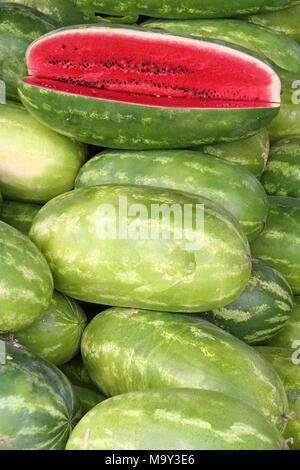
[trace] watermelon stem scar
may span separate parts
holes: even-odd
[[[267,64],[260,60],[219,42],[179,37],[159,32],[117,27],[96,27],[58,30],[55,34],[47,35],[33,43],[27,54],[28,69],[32,77],[24,79],[26,83],[65,92],[98,98],[155,106],[209,108],[269,107],[280,102],[280,83],[276,75]]]

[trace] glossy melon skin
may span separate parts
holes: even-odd
[[[109,450],[113,449],[126,450],[166,450],[239,450],[246,449],[281,450],[283,440],[278,431],[264,419],[262,415],[242,401],[220,393],[186,389],[175,389],[163,390],[159,389],[150,391],[131,393],[112,398],[99,404],[86,415],[75,428],[67,445],[67,450]]]
[[[0,221],[0,327],[0,331],[5,332],[15,332],[28,326],[41,317],[49,305],[53,294],[53,281],[50,269],[43,255],[27,236],[6,224]]]
[[[73,388],[67,378],[56,368],[29,351],[5,342],[6,358],[5,364],[1,364],[0,371],[0,450],[64,450],[68,438],[73,428],[81,417],[81,408],[79,400]]]
[[[286,396],[281,382],[274,369],[250,347],[228,333],[204,320],[191,315],[186,315],[131,309],[113,308],[102,313],[93,319],[84,332],[82,343],[82,355],[86,369],[93,380],[107,397],[129,392],[157,388],[185,387],[205,389],[225,393],[247,402],[262,412],[268,420],[281,430],[285,427],[282,417],[286,412]]]
[[[207,199],[179,191],[150,187],[106,185],[97,187],[78,189],[54,199],[44,206],[35,219],[30,232],[30,237],[43,252],[52,270],[56,289],[66,295],[79,300],[100,304],[155,309],[177,312],[194,312],[205,311],[209,307],[226,305],[243,291],[250,275],[251,265],[248,242],[238,222],[226,211]],[[188,226],[183,230],[184,213],[189,220],[189,210],[191,215]],[[174,209],[176,215],[169,220],[168,214]],[[200,225],[205,221],[203,231]],[[199,228],[195,230],[197,222]]]
[[[86,160],[86,146],[76,142],[53,131],[37,122],[22,106],[16,103],[8,102],[0,107],[0,117],[1,121],[0,136],[0,189],[4,198],[21,202],[44,203],[56,196],[72,189],[79,169]]]
[[[300,109],[299,74],[277,69],[277,71],[280,77],[282,85],[282,90],[281,105],[279,113],[271,123],[268,128],[271,143],[277,142],[279,140],[300,135]]]
[[[278,373],[283,383],[287,393],[289,408],[289,414],[287,417],[287,426],[283,436],[287,439],[293,438],[293,443],[288,444],[291,450],[300,450],[300,376],[299,353],[297,355],[292,349],[273,347],[258,347],[257,351],[271,363]]]
[[[204,196],[229,211],[239,221],[249,240],[255,239],[264,228],[268,212],[268,199],[263,187],[253,175],[236,165],[219,158],[191,151],[160,151],[106,151],[99,154],[87,162],[81,169],[76,180],[75,187],[78,188],[109,184],[124,184],[150,186],[175,189],[192,193],[200,196]]]
[[[47,16],[34,9],[24,6],[27,0],[20,2],[23,5],[14,5],[11,1],[10,3],[2,2],[0,4],[0,79],[4,81],[6,86],[6,98],[18,101],[19,99],[17,88],[18,80],[27,74],[27,69],[25,56],[27,47],[36,39],[46,33],[55,29],[60,26],[59,23],[49,16]]]
[[[6,201],[3,201],[2,208],[2,212],[0,209],[0,219],[4,222],[22,232],[24,235],[28,235],[34,218],[41,208],[43,206],[35,204],[12,201]]]
[[[269,138],[267,130],[264,129],[252,137],[241,139],[235,142],[203,146],[197,147],[192,149],[208,154],[219,157],[241,166],[252,173],[256,178],[260,179],[266,166],[268,158],[270,146]]]
[[[183,2],[180,0],[147,0],[147,2],[140,2],[137,4],[136,0],[126,0],[124,1],[116,0],[80,0],[75,0],[76,5],[79,5],[82,10],[88,9],[90,11],[119,16],[135,15],[144,15],[159,18],[177,18],[181,19],[188,18],[220,18],[237,16],[264,11],[274,11],[300,4],[299,0],[239,0],[234,2],[231,0],[224,0],[220,2],[217,0],[187,0]]]
[[[283,274],[289,283],[295,295],[300,294],[300,251],[299,247],[300,233],[300,199],[270,196],[269,198],[270,206],[269,214],[265,231],[251,244],[251,251],[254,256],[261,258],[271,264]]]
[[[80,24],[84,22],[84,18],[82,13],[78,7],[76,7],[74,0],[11,0],[13,1],[10,3],[21,4],[36,10],[53,18],[63,26],[67,25]]]
[[[142,24],[147,28],[157,28],[166,30],[179,35],[198,37],[207,37],[221,40],[244,47],[257,53],[265,57],[282,69],[296,72],[300,72],[300,47],[296,42],[282,34],[268,29],[258,25],[250,24],[244,21],[228,19],[204,20],[153,20],[151,19]]]
[[[278,196],[300,198],[300,136],[285,139],[278,141],[272,145],[266,170],[262,178],[262,182],[268,194]]]
[[[290,320],[284,328],[268,345],[270,346],[286,348],[294,349],[294,350],[298,348],[300,340],[300,297],[296,296],[294,299],[294,305]]]
[[[85,313],[76,301],[54,291],[50,305],[42,317],[37,321],[17,333],[16,336],[17,341],[44,359],[57,366],[66,363],[74,357],[80,349],[81,340],[82,334],[87,324],[87,319]]]
[[[285,328],[287,324],[290,320],[293,307],[293,294],[291,288],[286,280],[280,272],[264,261],[253,257],[252,262],[252,273],[246,288],[239,298],[223,308],[202,314],[201,316],[209,321],[222,328],[249,344],[262,344],[269,341]]]
[[[46,89],[20,82],[18,87],[21,100],[26,108],[38,121],[56,131],[79,141],[105,147],[125,149],[163,149],[186,148],[192,146],[205,145],[217,142],[228,142],[253,135],[262,129],[268,126],[278,113],[279,108],[220,109],[199,109],[151,107],[97,99]],[[86,116],[93,116],[93,120],[84,120],[84,126],[82,113]]]
[[[274,12],[266,12],[255,15],[248,16],[247,20],[251,23],[263,26],[267,28],[278,32],[284,34],[298,43],[300,43],[300,6],[296,6],[294,7]]]

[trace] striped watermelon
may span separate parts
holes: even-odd
[[[120,149],[173,149],[220,142],[232,141],[255,134],[270,123],[278,113],[280,102],[280,80],[269,63],[251,51],[219,41],[179,37],[162,31],[112,25],[85,25],[61,29],[44,36],[33,43],[27,51],[27,62],[29,73],[33,76],[22,79],[19,86],[20,97],[25,106],[40,122],[61,133],[86,143]],[[198,68],[199,60],[204,73]]]
[[[0,2],[0,79],[4,81],[6,85],[6,93],[7,99],[18,100],[17,84],[19,79],[27,74],[27,69],[25,56],[26,50],[30,43],[44,34],[57,28],[59,25],[54,19],[39,12],[23,5],[15,5],[12,3]],[[19,3],[25,3],[24,1]]]
[[[272,146],[266,171],[262,178],[262,182],[268,194],[280,196],[300,198],[300,137],[294,137],[292,138],[284,139],[277,142]]]
[[[278,32],[284,34],[298,43],[300,43],[300,6],[294,6],[296,7],[289,8],[274,12],[266,12],[248,16],[247,20],[251,23],[263,26],[267,28]]]
[[[79,300],[100,304],[155,309],[177,312],[200,312],[226,305],[237,297],[244,290],[251,273],[251,259],[247,240],[238,222],[226,211],[207,199],[179,191],[150,187],[106,185],[97,187],[79,189],[56,198],[44,206],[35,218],[30,233],[32,239],[45,255],[53,272],[56,289],[66,295]]]
[[[44,257],[34,244],[24,235],[15,229],[0,221],[0,331],[6,331],[15,332],[28,326],[41,317],[49,305],[53,294],[53,282],[51,273],[48,265]]]
[[[86,369],[84,366],[81,355],[80,354],[68,362],[58,367],[68,378],[72,384],[81,388],[90,389],[88,390],[98,391],[98,388],[90,378]]]
[[[300,294],[300,199],[269,196],[270,206],[270,210],[266,229],[261,236],[252,243],[251,248],[252,254],[263,259],[271,264],[281,272],[286,278],[293,290],[294,294]]]
[[[293,438],[293,442],[291,445],[291,449],[296,450],[300,450],[300,367],[299,363],[293,363],[293,350],[285,348],[267,347],[260,347],[256,350],[271,363],[278,373],[284,385],[287,394],[289,406],[289,415],[286,417],[287,421],[287,426],[283,436],[287,439]]]
[[[300,109],[299,78],[299,74],[277,69],[277,71],[280,77],[282,85],[281,106],[279,114],[277,115],[268,128],[271,142],[272,143],[288,137],[299,136],[300,134]]]
[[[282,34],[257,25],[238,20],[226,19],[222,19],[174,20],[169,20],[151,19],[142,24],[143,27],[150,28],[154,28],[166,30],[179,35],[206,38],[211,38],[224,41],[244,47],[255,52],[271,61],[279,67],[283,69],[295,72],[300,72],[300,47],[296,42]]]
[[[80,24],[84,22],[83,14],[81,12],[75,5],[75,0],[10,0],[10,3],[21,4],[36,10],[40,12],[53,18],[62,25],[69,25]]]
[[[252,348],[216,326],[192,315],[184,315],[131,309],[113,308],[102,313],[93,319],[84,332],[82,343],[82,354],[85,366],[92,379],[106,396],[112,396],[128,392],[155,388],[190,387],[216,391],[228,394],[249,403],[263,413],[267,419],[282,430],[284,426],[282,417],[286,412],[286,399],[282,384],[275,371]]]
[[[17,341],[44,359],[56,365],[60,365],[65,363],[72,359],[80,349],[81,337],[87,323],[87,319],[85,313],[77,302],[57,292],[54,292],[50,305],[44,314],[40,319],[19,332],[15,335]]]
[[[15,228],[24,234],[28,235],[34,218],[41,208],[42,206],[35,204],[11,201],[3,201],[2,208],[2,212],[0,209],[0,219],[7,224]]]
[[[267,163],[270,147],[268,131],[264,128],[262,131],[255,135],[246,139],[242,139],[234,142],[203,146],[197,147],[193,149],[207,154],[216,156],[237,164],[241,166],[252,173],[259,179],[262,175]]]
[[[239,298],[223,308],[202,314],[201,316],[249,344],[261,344],[266,342],[273,338],[286,324],[290,319],[293,306],[293,295],[290,286],[280,272],[267,263],[259,259],[252,258],[252,274],[246,288]]]
[[[260,182],[251,174],[237,165],[219,158],[187,150],[159,150],[155,151],[106,151],[99,154],[87,162],[81,169],[76,179],[75,188],[109,184],[121,184],[150,186],[175,189],[192,193],[200,196],[204,196],[229,211],[239,221],[249,240],[255,239],[264,229],[268,211],[268,201],[267,196]]]
[[[86,146],[60,135],[40,124],[19,104],[9,103],[0,106],[0,118],[1,122],[0,135],[0,189],[4,198],[18,201],[42,203],[73,188],[76,176],[86,157]]]
[[[202,390],[182,389],[175,389],[163,390],[159,389],[149,391],[130,393],[109,399],[99,404],[86,415],[75,428],[67,445],[67,450],[109,450],[113,449],[124,450],[224,450],[281,450],[283,443],[282,437],[273,425],[269,424],[261,414],[247,404],[230,396],[220,393]]]
[[[75,0],[76,4],[83,8],[89,8],[95,13],[96,12],[120,16],[131,14],[151,16],[159,18],[219,18],[237,16],[264,11],[275,11],[294,6],[300,4],[299,0],[224,0],[221,2],[217,0],[185,0],[183,3],[182,0],[148,0],[145,2],[138,2],[134,0]],[[35,0],[36,2],[41,0]]]
[[[98,404],[106,399],[106,397],[99,392],[85,388],[84,388],[76,386],[74,388],[79,398],[81,403],[82,415],[83,416],[87,413]]]
[[[18,346],[2,341],[1,349],[6,351],[5,361],[1,361],[0,368],[0,450],[63,450],[65,446],[72,429],[79,419],[81,414],[81,409],[79,400],[67,378],[56,368],[29,351]]]
[[[270,346],[294,349],[298,348],[300,344],[300,297],[294,297],[294,306],[290,320],[283,330],[269,343]]]

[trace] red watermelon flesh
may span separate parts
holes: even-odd
[[[29,73],[33,76],[24,79],[25,83],[68,93],[108,100],[152,106],[184,108],[254,108],[279,106],[281,84],[277,75],[270,66],[256,57],[218,42],[179,37],[163,33],[118,27],[91,26],[83,28],[62,29],[47,35],[34,42],[27,51],[27,61]]]

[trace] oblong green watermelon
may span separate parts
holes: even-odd
[[[287,8],[279,11],[267,12],[260,13],[255,15],[251,15],[246,18],[251,23],[263,26],[267,28],[278,32],[284,34],[298,43],[300,43],[300,6],[296,6],[291,8]]]
[[[151,16],[158,18],[220,18],[244,15],[248,13],[257,13],[263,11],[274,11],[300,4],[299,0],[234,0],[224,0],[221,2],[217,0],[185,0],[183,3],[182,0],[148,0],[145,2],[138,2],[134,0],[75,0],[75,4],[80,6],[83,10],[88,8],[95,13],[102,13],[111,15],[124,16],[131,14]]]
[[[270,146],[268,131],[264,128],[262,131],[253,136],[230,143],[221,143],[213,145],[202,146],[191,149],[196,150],[207,154],[216,156],[237,164],[241,166],[252,173],[258,180],[262,175],[267,163]]]
[[[75,386],[74,388],[80,400],[81,404],[82,412],[82,417],[98,404],[107,399],[106,398],[106,397],[99,392],[85,388],[79,387],[80,386]]]
[[[31,77],[24,78],[19,85],[19,91],[22,102],[35,118],[52,129],[80,141],[105,147],[121,149],[163,149],[181,148],[218,142],[232,141],[253,135],[269,124],[279,111],[281,86],[279,78],[269,63],[254,53],[238,46],[216,40],[180,37],[161,30],[107,25],[86,25],[60,29],[38,39],[27,49],[27,65]]]
[[[262,182],[268,194],[279,196],[300,198],[300,136],[281,140],[272,145],[266,171],[262,178]]]
[[[247,48],[267,58],[279,67],[283,69],[295,72],[300,72],[300,47],[296,42],[282,34],[257,25],[238,20],[226,19],[218,19],[214,20],[210,19],[200,20],[167,20],[151,19],[143,23],[143,27],[163,29],[179,35],[188,36],[218,39]]]
[[[0,79],[4,81],[6,85],[6,99],[19,100],[17,88],[18,80],[27,74],[27,69],[25,56],[26,50],[30,43],[44,34],[59,27],[59,23],[49,16],[43,14],[38,11],[23,5],[15,5],[12,3],[0,2]],[[25,3],[24,1],[19,3]]]
[[[73,385],[78,387],[87,389],[95,391],[98,391],[98,387],[97,387],[89,376],[87,371],[84,366],[82,358],[80,354],[74,358],[66,363],[59,366],[59,368],[68,378]]]
[[[155,390],[125,394],[102,402],[93,409],[81,420],[72,433],[67,445],[67,450],[109,450],[113,449],[124,450],[207,450],[281,450],[284,441],[276,428],[268,423],[261,414],[247,404],[224,394],[201,390],[181,389]]]
[[[10,3],[21,4],[36,10],[55,19],[59,23],[64,26],[78,24],[82,24],[84,21],[84,17],[82,13],[79,8],[75,4],[75,0],[10,0]]]
[[[39,123],[19,104],[10,102],[0,106],[0,119],[1,123],[0,134],[0,189],[4,198],[18,201],[38,203],[44,203],[56,196],[72,189],[78,172],[86,158],[86,147],[54,132]]]
[[[50,304],[53,292],[53,281],[50,269],[43,255],[27,236],[6,224],[0,221],[0,331],[5,332],[15,332],[28,326],[41,317]]]
[[[280,347],[285,348],[296,349],[299,347],[300,343],[300,297],[294,297],[294,307],[291,315],[291,319],[281,332],[274,338],[272,340],[269,344],[269,346]]]
[[[236,300],[223,308],[201,314],[202,317],[222,328],[249,344],[261,344],[267,342],[282,330],[290,319],[293,306],[293,293],[288,283],[278,270],[262,260],[253,257],[252,262],[252,274],[245,290]]]
[[[16,334],[16,340],[23,345],[44,359],[55,365],[60,365],[69,361],[77,354],[80,348],[82,334],[87,324],[87,319],[85,313],[76,301],[54,291],[51,302],[48,308],[41,318]]]
[[[286,418],[287,422],[287,426],[283,436],[288,440],[293,439],[293,443],[290,444],[290,448],[294,450],[300,450],[300,367],[299,363],[293,362],[293,350],[285,348],[269,347],[258,347],[257,351],[271,363],[278,373],[283,383],[287,393],[289,408],[289,414]]]
[[[76,180],[75,187],[78,188],[109,184],[121,184],[151,186],[174,189],[189,192],[209,199],[228,210],[239,221],[249,240],[255,239],[264,229],[268,212],[268,201],[267,196],[260,182],[251,174],[237,165],[219,158],[187,150],[127,151],[119,151],[104,151],[87,162],[81,169]]]
[[[277,425],[281,430],[284,426],[282,415],[286,413],[286,397],[280,380],[273,368],[250,347],[228,333],[204,320],[191,315],[172,314],[134,309],[112,308],[95,317],[85,330],[82,341],[82,355],[85,366],[92,379],[106,396],[112,396],[127,392],[157,388],[189,387],[216,391],[232,395],[249,403],[263,413],[269,421]]]
[[[41,208],[42,206],[37,204],[33,204],[6,200],[7,201],[3,201],[2,207],[2,211],[0,211],[0,219],[9,225],[15,228],[24,234],[28,235],[34,218]]]
[[[81,414],[80,402],[73,388],[67,378],[56,368],[29,351],[7,342],[1,342],[1,350],[5,351],[5,360],[0,363],[0,450],[64,450],[68,438],[73,428],[80,418]]]
[[[277,69],[279,75],[281,80],[282,86],[281,107],[279,112],[268,128],[271,143],[275,142],[279,140],[300,135],[300,97],[299,74]]]
[[[300,199],[270,196],[269,198],[270,206],[269,214],[265,231],[251,244],[251,250],[253,255],[267,261],[280,271],[285,277],[293,289],[294,294],[300,294]]]
[[[45,255],[53,272],[56,289],[64,294],[76,299],[99,304],[155,309],[177,312],[197,312],[207,310],[207,306],[224,306],[240,295],[249,279],[251,270],[251,261],[248,242],[238,222],[226,211],[205,198],[175,190],[138,186],[107,185],[79,189],[56,198],[44,206],[35,218],[30,233],[31,238]]]

